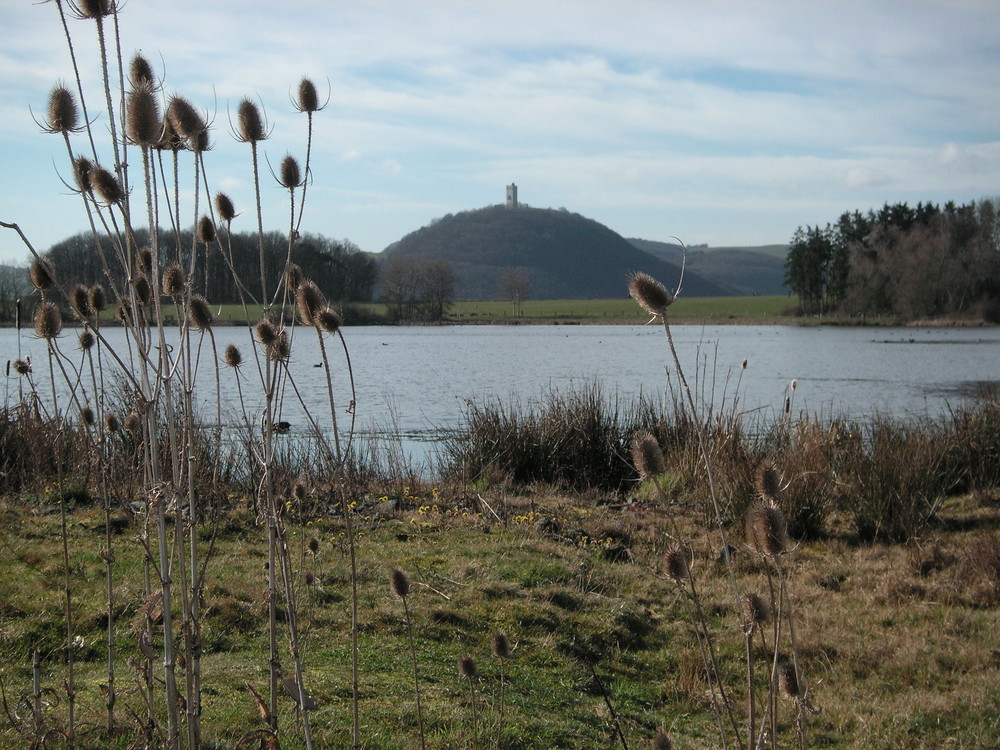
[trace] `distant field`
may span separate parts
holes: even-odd
[[[520,316],[514,316],[511,302],[501,301],[456,301],[447,317],[448,322],[461,323],[494,322],[606,322],[644,322],[646,316],[634,301],[629,298],[616,299],[580,300],[530,300],[522,303]],[[742,323],[789,322],[788,312],[795,307],[795,299],[788,295],[766,296],[681,298],[670,308],[671,320],[675,322],[738,322]],[[223,305],[216,309],[220,321],[242,321],[246,317],[241,305]],[[385,304],[367,304],[356,306],[377,315],[385,315]]]

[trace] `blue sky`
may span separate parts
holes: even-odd
[[[251,230],[252,183],[247,148],[230,137],[230,114],[244,95],[260,100],[274,129],[263,150],[275,168],[287,152],[304,157],[305,118],[292,109],[289,99],[303,74],[314,79],[331,100],[316,121],[314,177],[302,227],[376,251],[441,215],[504,201],[504,185],[515,181],[522,201],[536,207],[564,207],[595,219],[627,237],[732,245],[786,242],[798,225],[827,223],[844,211],[899,201],[963,201],[1000,196],[1000,2],[955,0],[862,2],[582,0],[287,0],[275,3],[252,0],[129,0],[121,16],[124,51],[143,51],[164,77],[163,92],[183,94],[214,117],[214,151],[208,155],[211,188],[227,190],[245,216],[238,229]],[[5,0],[0,11],[0,220],[17,222],[39,250],[87,226],[80,202],[59,181],[69,171],[60,137],[42,134],[30,114],[42,115],[50,88],[73,77],[55,4]],[[70,22],[98,135],[106,136],[106,114],[100,104],[94,23]],[[264,180],[265,226],[281,230],[287,221],[283,190]],[[23,261],[27,255],[14,234],[0,232],[0,261]]]

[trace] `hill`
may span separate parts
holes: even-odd
[[[534,299],[589,299],[623,297],[626,293],[626,277],[629,272],[641,271],[651,274],[669,287],[675,286],[679,275],[679,266],[649,254],[604,225],[575,213],[562,210],[492,206],[448,215],[409,234],[384,250],[383,255],[421,255],[450,262],[458,277],[456,297],[460,299],[483,300],[500,298],[499,283],[504,272],[519,269],[526,274],[528,281],[527,297]],[[690,296],[716,296],[730,294],[727,290],[702,278],[696,272],[685,276],[684,290]]]
[[[710,248],[703,246],[689,247],[687,251],[687,270],[727,290],[729,294],[744,295],[770,295],[785,294],[789,291],[784,285],[784,261],[787,254],[787,245],[776,244],[772,245],[749,247],[724,247]],[[677,244],[630,238],[628,242],[662,260],[679,264],[681,259],[681,247]]]

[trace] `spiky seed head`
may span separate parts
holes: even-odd
[[[311,571],[306,571],[303,575],[303,582],[307,587],[311,587],[315,585],[316,581],[315,574]]]
[[[69,297],[71,305],[78,315],[85,318],[92,314],[89,302],[87,289],[81,284],[77,284],[71,289]]]
[[[125,417],[123,425],[125,430],[130,433],[135,433],[140,429],[141,423],[140,416],[135,412],[131,412]]]
[[[227,366],[235,369],[240,367],[242,363],[242,355],[238,347],[232,343],[226,346],[224,353],[224,360]]]
[[[139,249],[137,257],[138,269],[139,271],[148,275],[152,275],[153,263],[153,258],[152,249],[148,246],[144,246]]]
[[[142,55],[137,53],[133,57],[130,63],[129,72],[129,81],[133,88],[138,88],[144,86],[155,88],[157,83],[155,75],[152,67],[148,60]]]
[[[471,680],[477,677],[478,671],[475,660],[471,656],[465,655],[459,658],[458,663],[459,674],[465,678]]]
[[[286,362],[290,357],[290,343],[286,331],[282,329],[278,333],[273,343],[267,347],[268,356],[272,361],[279,362]]]
[[[255,326],[255,332],[260,343],[265,347],[269,347],[276,341],[278,334],[278,330],[271,321],[262,318]]]
[[[153,290],[145,273],[137,273],[132,282],[134,287],[137,299],[142,306],[147,306],[153,303]]]
[[[510,654],[510,647],[509,640],[506,634],[502,632],[493,633],[491,645],[493,654],[496,658],[503,659],[509,658]]]
[[[305,485],[302,481],[296,480],[292,486],[292,496],[296,501],[301,502],[305,500],[307,496],[307,490]]]
[[[96,342],[96,339],[93,333],[89,330],[83,330],[78,337],[79,348],[84,351],[88,351],[93,347]]]
[[[748,365],[748,361],[746,358],[742,360],[741,366],[741,370],[746,370],[746,369]]]
[[[206,299],[202,295],[194,294],[191,299],[188,314],[190,322],[198,329],[203,331],[207,330],[212,326],[214,319],[210,306]]]
[[[95,414],[92,408],[88,406],[84,406],[81,410],[80,414],[82,423],[88,426],[93,426],[95,422]]]
[[[644,272],[636,272],[630,276],[628,285],[630,296],[644,309],[651,314],[664,316],[668,307],[673,303],[674,297],[663,284]]]
[[[77,0],[76,8],[81,18],[86,19],[99,19],[110,15],[113,9],[112,0]]]
[[[298,108],[301,112],[311,113],[319,110],[317,89],[311,80],[307,78],[303,78],[300,82],[298,89]]]
[[[296,299],[298,306],[301,321],[304,325],[311,326],[316,324],[316,316],[323,307],[325,303],[323,295],[316,284],[311,281],[305,281],[298,286],[296,293]]]
[[[769,621],[770,617],[770,609],[766,601],[756,593],[752,592],[748,592],[744,594],[742,601],[742,615],[744,631],[750,634],[756,626],[761,625]]]
[[[307,544],[307,548],[310,553],[314,555],[318,554],[320,547],[320,542],[317,537],[313,536],[308,540]]]
[[[207,244],[215,241],[217,235],[215,226],[210,217],[206,215],[201,217],[198,223],[198,240],[203,243]]]
[[[54,272],[52,264],[47,258],[35,257],[32,261],[29,267],[29,277],[32,284],[37,290],[42,291],[50,289],[54,284]]]
[[[24,359],[19,358],[14,360],[13,367],[16,373],[21,376],[27,375],[32,371],[30,363]]]
[[[158,144],[156,144],[156,148],[160,150],[176,152],[182,149],[184,145],[184,139],[177,131],[168,115],[163,122],[163,130],[161,138]]]
[[[780,510],[774,506],[761,504],[754,507],[749,511],[746,521],[748,541],[751,547],[760,554],[766,556],[776,556],[785,552],[788,547],[787,529],[784,517]]]
[[[666,575],[673,581],[678,584],[682,584],[686,582],[690,574],[687,555],[684,549],[680,547],[673,547],[664,555],[663,565]]]
[[[231,222],[235,217],[236,213],[234,205],[230,197],[226,194],[222,192],[218,192],[215,197],[215,208],[221,220],[227,224]]]
[[[641,478],[645,479],[662,474],[665,470],[664,457],[656,439],[648,430],[640,430],[632,437],[631,450],[633,462]]]
[[[662,728],[657,730],[652,745],[653,750],[672,750],[672,743],[668,736]]]
[[[202,153],[211,150],[212,146],[210,142],[207,128],[197,133],[193,138],[188,141],[188,145],[191,151],[198,153]]]
[[[126,132],[129,138],[136,144],[149,147],[156,146],[160,141],[163,134],[163,124],[160,112],[158,98],[154,92],[153,83],[141,83],[133,88],[128,95],[126,107]]]
[[[122,299],[119,304],[115,307],[115,318],[124,325],[130,325],[134,322],[132,313],[131,302],[127,299]]]
[[[50,92],[47,109],[47,116],[44,126],[45,132],[67,134],[76,131],[79,125],[79,111],[72,92],[64,86],[58,85]]]
[[[99,284],[95,284],[88,290],[88,300],[90,308],[97,313],[102,312],[107,306],[106,296],[103,287]]]
[[[304,278],[301,268],[297,264],[291,263],[286,270],[286,285],[289,290],[296,291],[304,279]]]
[[[191,142],[197,139],[200,134],[206,131],[207,125],[204,119],[187,98],[175,94],[168,102],[166,118],[178,136],[185,141]]]
[[[108,205],[119,203],[124,197],[124,193],[116,176],[105,168],[95,164],[89,173],[89,177],[91,190],[99,200]]]
[[[319,328],[328,333],[336,333],[340,328],[342,324],[342,320],[339,314],[330,308],[325,308],[319,312],[316,318],[316,323]]]
[[[390,578],[391,588],[396,595],[404,600],[408,595],[410,590],[410,583],[408,578],[404,572],[398,568],[392,568]]]
[[[120,422],[117,416],[111,413],[108,413],[105,418],[105,425],[107,432],[113,434],[118,432],[121,428]]]
[[[777,502],[781,493],[781,477],[775,465],[771,462],[767,461],[758,466],[755,481],[757,492],[767,500],[773,503]]]
[[[780,692],[785,698],[792,699],[800,698],[801,692],[794,663],[790,661],[784,661],[779,663],[778,668],[778,683]]]
[[[283,160],[280,167],[279,179],[282,186],[288,189],[292,189],[301,185],[301,171],[297,160],[292,155],[286,155]]]
[[[254,143],[265,140],[267,136],[265,124],[257,104],[249,98],[244,98],[238,106],[238,135],[241,142]]]
[[[794,392],[797,388],[797,379],[792,379],[790,383],[790,389]]]
[[[57,305],[51,302],[43,302],[39,306],[36,312],[35,319],[35,332],[38,337],[50,340],[58,337],[61,331],[61,314]]]
[[[164,272],[162,279],[162,290],[164,295],[172,297],[178,297],[184,293],[186,282],[185,273],[179,263],[172,263]]]
[[[85,194],[91,194],[90,174],[93,168],[93,164],[86,156],[77,156],[73,162],[73,172],[77,190]]]

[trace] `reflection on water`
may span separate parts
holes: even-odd
[[[525,406],[552,389],[566,389],[599,382],[605,393],[628,400],[640,396],[669,399],[672,368],[662,327],[651,326],[523,326],[361,327],[344,329],[357,385],[357,425],[363,432],[402,434],[410,447],[461,425],[468,399],[516,398]],[[889,329],[759,326],[676,326],[672,332],[687,375],[704,406],[719,409],[733,406],[768,420],[781,410],[786,395],[792,395],[793,412],[854,419],[877,413],[906,418],[940,414],[979,394],[1000,375],[1000,329]],[[311,329],[296,331],[289,368],[298,390],[286,389],[281,419],[304,432],[307,427],[298,399],[329,421],[326,381],[317,340]],[[250,335],[245,329],[219,327],[214,330],[219,356],[229,342],[241,347],[245,361],[240,375],[245,408],[254,424],[263,405]],[[49,391],[45,346],[28,331],[0,330],[0,361],[31,355],[37,386],[44,400]],[[201,411],[212,420],[216,410],[212,353],[207,338],[201,350],[198,397]],[[351,396],[343,352],[331,344],[333,389],[342,426]],[[222,368],[223,421],[239,424],[241,410],[234,371]],[[71,362],[80,364],[75,332],[66,329],[58,342]],[[4,385],[5,404],[16,403],[20,384],[11,372]],[[104,331],[113,347],[121,347],[124,334],[119,328]],[[788,388],[792,378],[798,382],[793,395]]]

